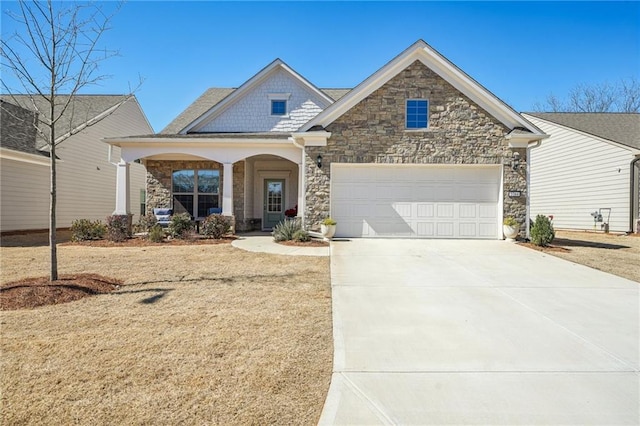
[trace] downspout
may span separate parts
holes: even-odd
[[[532,145],[527,145],[527,159],[526,180],[527,186],[526,209],[526,239],[530,241],[530,224],[531,220],[530,205],[531,187],[530,178],[531,156],[531,150],[540,146],[543,141],[539,140]]]
[[[635,183],[636,178],[635,173],[636,169],[635,165],[640,161],[640,156],[636,156],[630,163],[630,194],[629,217],[629,233],[634,233],[634,215],[638,214],[638,210],[635,205],[635,198],[639,196],[636,192]],[[640,200],[637,201],[640,203]]]

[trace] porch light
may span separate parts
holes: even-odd
[[[316,159],[316,161],[318,168],[322,168],[322,156],[319,154]]]
[[[512,158],[511,166],[513,170],[517,170],[520,166],[520,155],[518,152],[514,152]]]

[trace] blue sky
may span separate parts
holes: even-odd
[[[154,129],[159,131],[209,87],[237,87],[276,58],[280,58],[318,87],[353,87],[417,40],[422,39],[518,111],[529,111],[550,92],[561,97],[578,83],[595,84],[640,75],[640,2],[205,2],[171,2],[129,1],[113,20],[113,27],[104,37],[102,45],[120,50],[120,56],[103,64],[102,72],[114,76],[99,87],[93,87],[92,93],[119,93],[127,91],[129,82],[136,83],[139,74],[146,79],[137,96]],[[13,25],[2,15],[2,33],[5,37]],[[2,1],[2,10],[14,8],[16,3]],[[113,9],[113,3],[106,3],[105,8]]]

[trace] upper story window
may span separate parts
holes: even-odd
[[[271,100],[271,115],[278,116],[282,116],[286,115],[287,109],[287,101],[285,100]]]
[[[424,99],[410,99],[406,101],[406,129],[423,129],[428,127],[428,100]]]

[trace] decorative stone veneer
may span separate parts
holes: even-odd
[[[171,191],[172,185],[172,172],[175,170],[192,169],[196,170],[200,169],[219,170],[221,175],[219,191],[219,206],[222,207],[222,202],[223,188],[225,176],[224,177],[222,164],[216,162],[203,160],[189,161],[181,161],[147,160],[146,164],[147,174],[147,197],[146,210],[147,214],[152,214],[155,207],[172,208],[172,195]],[[234,213],[236,224],[241,224],[244,220],[244,161],[234,163],[233,171]]]
[[[326,147],[305,147],[306,163],[306,195],[305,222],[310,229],[317,229],[321,220],[330,215],[330,166],[332,162],[345,163],[443,164],[504,164],[504,216],[512,216],[522,224],[521,231],[525,231],[526,209],[526,149],[511,150],[504,137],[510,130],[484,110],[420,62],[416,61],[327,127],[327,131],[332,133]],[[405,130],[405,104],[407,99],[429,99],[429,128],[423,131]],[[519,152],[523,169],[516,171],[508,166],[514,151]],[[523,195],[518,198],[508,198],[508,190],[520,190]],[[318,154],[322,155],[323,168],[318,168],[315,160]]]

